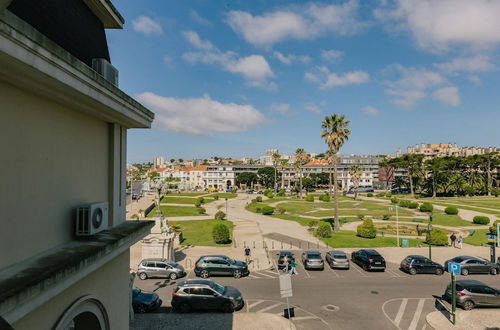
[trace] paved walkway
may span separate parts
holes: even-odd
[[[490,330],[500,329],[500,312],[496,309],[476,309],[467,311],[457,308],[456,313],[456,325],[453,325],[447,317],[440,311],[435,311],[427,314],[426,319],[427,323],[432,329],[439,330],[479,330],[492,329]]]

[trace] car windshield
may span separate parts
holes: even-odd
[[[219,293],[219,294],[223,294],[225,292],[226,288],[226,287],[214,282],[215,283],[211,284],[212,289],[213,289]]]
[[[172,261],[169,261],[165,263],[173,267],[177,267],[178,265],[178,264]]]
[[[230,263],[230,264],[234,264],[236,261],[228,257],[224,259]]]
[[[134,298],[135,297],[141,293],[141,290],[136,288],[135,288],[132,290],[132,294]]]
[[[347,259],[345,255],[334,255],[332,256],[336,259]]]
[[[317,254],[308,254],[307,257],[309,259],[321,259],[321,255]]]

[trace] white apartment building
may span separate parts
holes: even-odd
[[[154,157],[153,160],[153,168],[156,169],[162,168],[165,167],[165,161],[164,157],[160,156],[158,157]]]
[[[422,143],[407,148],[407,154],[422,154],[426,156],[426,158],[438,157],[453,156],[460,156],[465,157],[475,155],[479,155],[497,151],[499,151],[499,148],[489,147],[460,147],[455,143],[426,144]]]

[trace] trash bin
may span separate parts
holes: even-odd
[[[291,307],[288,309],[284,309],[284,317],[288,319],[292,317],[295,317],[294,308],[295,307]]]
[[[409,246],[409,239],[405,238],[404,239],[403,237],[401,246],[404,248],[408,248]]]

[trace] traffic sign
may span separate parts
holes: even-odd
[[[461,274],[461,265],[456,263],[450,262],[448,264],[448,272],[450,273],[457,274],[457,275]]]
[[[282,298],[291,297],[293,296],[291,279],[291,275],[289,274],[284,274],[279,276],[280,289],[280,293]]]

